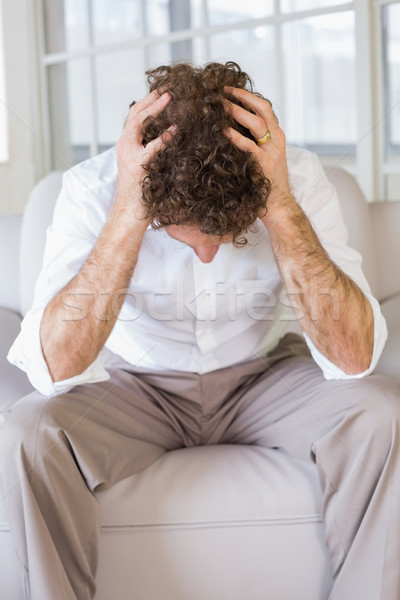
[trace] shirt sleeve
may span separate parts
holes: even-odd
[[[43,355],[40,339],[40,324],[46,305],[79,271],[90,253],[103,226],[108,209],[97,193],[94,185],[82,184],[80,171],[75,169],[64,173],[62,189],[56,203],[52,225],[48,228],[42,269],[36,284],[33,305],[24,318],[21,325],[21,331],[9,351],[7,359],[14,365],[25,371],[32,385],[41,393],[48,396],[65,392],[78,384],[105,381],[110,377],[104,367],[103,352],[101,352],[92,364],[80,375],[61,381],[53,382]]]
[[[336,191],[334,187],[327,177],[317,156],[309,152],[304,152],[303,157],[294,172],[292,179],[292,185],[296,199],[308,217],[316,232],[321,243],[334,263],[358,285],[370,303],[373,312],[374,322],[374,345],[372,357],[369,367],[363,373],[348,375],[317,350],[313,343],[307,334],[303,334],[307,344],[316,363],[320,366],[326,379],[354,379],[361,378],[373,372],[383,350],[387,337],[387,327],[378,302],[372,294],[368,283],[362,270],[362,256],[347,244],[348,234],[343,219]],[[306,172],[308,179],[306,186],[304,180]]]

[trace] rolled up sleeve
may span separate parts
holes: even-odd
[[[7,357],[10,363],[25,371],[33,387],[46,396],[67,392],[74,386],[85,383],[93,383],[107,380],[109,376],[103,365],[103,357],[101,352],[89,367],[79,375],[65,380],[53,382],[45,360],[43,354],[40,341],[40,325],[44,309],[33,309],[28,312],[21,325],[21,331],[10,349]]]
[[[365,377],[373,372],[377,364],[383,350],[387,337],[387,329],[386,322],[381,312],[378,301],[371,294],[365,294],[371,305],[373,311],[374,321],[374,344],[371,362],[367,369],[361,373],[351,375],[347,374],[333,363],[317,350],[313,343],[307,334],[303,334],[306,342],[315,361],[319,365],[323,372],[324,376],[327,380],[336,379],[357,379]]]

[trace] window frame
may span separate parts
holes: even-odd
[[[281,27],[283,23],[315,16],[347,11],[355,11],[356,75],[357,143],[348,146],[322,145],[310,146],[310,149],[317,152],[325,166],[342,166],[355,174],[368,200],[384,198],[384,177],[389,172],[400,172],[400,166],[389,165],[385,157],[385,96],[384,92],[385,78],[383,63],[382,6],[395,3],[399,0],[351,0],[335,5],[286,13],[280,12],[280,0],[274,0],[274,13],[269,16],[232,23],[211,26],[207,20],[207,0],[201,0],[202,27],[182,29],[158,36],[146,36],[146,19],[145,0],[140,0],[141,24],[141,34],[131,40],[112,44],[94,45],[92,0],[81,0],[87,2],[89,18],[89,45],[84,49],[51,53],[45,53],[44,26],[44,0],[36,0],[41,72],[43,135],[47,148],[45,155],[45,171],[52,170],[47,73],[50,66],[81,58],[88,58],[90,62],[90,82],[91,96],[90,100],[92,119],[91,127],[90,156],[96,155],[99,151],[97,123],[99,110],[96,95],[96,77],[95,62],[98,55],[141,47],[144,51],[145,65],[149,65],[148,52],[152,44],[182,42],[199,37],[202,41],[205,60],[209,58],[209,36],[213,34],[270,25],[274,26],[277,49],[278,72],[282,72],[283,62],[280,40]],[[284,86],[281,78],[278,87],[276,101],[281,107],[284,103]]]

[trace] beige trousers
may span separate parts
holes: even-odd
[[[335,581],[329,600],[400,600],[400,448],[399,444],[400,390],[397,384],[377,375],[360,380],[326,381],[309,355],[301,338],[288,334],[271,356],[202,375],[178,372],[159,372],[134,368],[116,357],[112,360],[110,381],[76,387],[67,394],[49,398],[33,392],[13,405],[0,428],[0,494],[4,500],[18,556],[25,568],[28,593],[32,600],[88,600],[94,597],[99,535],[99,505],[93,493],[147,467],[168,450],[202,444],[258,444],[316,463],[323,492],[323,513],[327,543],[332,559]]]

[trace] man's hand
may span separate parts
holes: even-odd
[[[168,91],[161,95],[156,89],[140,101],[132,106],[126,119],[123,131],[116,148],[118,164],[118,186],[116,202],[118,211],[138,220],[145,220],[145,211],[141,201],[142,193],[142,182],[145,175],[144,165],[150,161],[155,154],[164,148],[169,138],[173,133],[173,128],[169,129],[161,136],[153,140],[144,147],[143,142],[142,131],[145,120],[150,116],[156,116],[162,112],[172,98]],[[150,223],[146,222],[145,227]]]
[[[286,142],[285,135],[280,127],[269,102],[243,89],[228,87],[226,92],[238,99],[243,104],[253,110],[255,114],[231,102],[226,101],[227,109],[238,123],[249,129],[256,140],[263,138],[268,129],[271,133],[271,140],[261,145],[242,135],[235,128],[230,128],[226,133],[234,144],[241,150],[253,153],[257,159],[265,176],[271,182],[271,189],[268,199],[268,207],[276,201],[283,202],[292,196],[289,183],[286,155]]]

